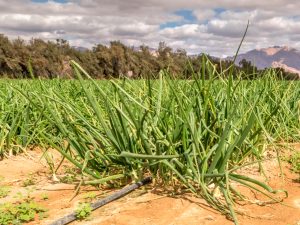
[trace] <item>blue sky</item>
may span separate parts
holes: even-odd
[[[177,27],[180,26],[187,24],[193,24],[198,22],[197,19],[198,18],[194,15],[193,10],[189,9],[181,9],[174,12],[173,13],[181,17],[179,20],[175,21],[171,21],[166,23],[160,24],[160,29],[171,28]],[[214,8],[213,11],[214,11],[216,16],[226,11],[226,9],[224,8]],[[208,23],[209,20],[205,20],[204,23]]]
[[[231,0],[216,0],[212,1],[202,0],[191,0],[187,1],[177,0],[149,0],[145,1],[131,0],[25,0],[12,0],[8,5],[6,0],[0,0],[0,32],[11,38],[21,37],[27,40],[34,38],[41,38],[47,40],[53,40],[60,38],[68,40],[71,45],[82,46],[92,48],[96,43],[107,44],[112,40],[119,40],[128,45],[135,46],[145,44],[155,48],[160,41],[165,41],[172,49],[183,48],[191,54],[206,52],[212,55],[221,56],[233,55],[237,48],[246,26],[248,20],[250,20],[250,28],[241,50],[243,52],[255,48],[261,48],[276,45],[287,45],[300,49],[300,19],[299,15],[300,1],[290,0],[276,0],[271,2],[258,0],[245,0],[241,1]]]
[[[181,18],[179,20],[175,21],[165,22],[167,23],[160,24],[160,29],[171,28],[172,28],[186,24],[192,24],[197,22],[197,19],[195,15],[193,15],[193,11],[188,9],[180,9],[182,10],[175,11],[174,14],[180,16]]]

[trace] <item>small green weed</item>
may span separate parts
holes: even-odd
[[[88,203],[80,203],[77,209],[75,210],[77,219],[82,220],[87,219],[90,215],[92,211],[91,205]]]
[[[64,172],[66,175],[60,178],[60,180],[62,183],[73,184],[77,179],[77,175],[78,175],[75,169],[74,171],[74,168],[68,168],[66,167]]]
[[[90,192],[88,193],[87,193],[83,195],[83,199],[85,199],[85,201],[90,202],[94,199],[96,198],[97,194],[94,192]]]
[[[292,154],[289,160],[289,163],[291,163],[292,171],[296,173],[300,173],[300,152],[294,152],[296,153]]]
[[[0,224],[5,225],[26,223],[34,220],[36,215],[37,214],[38,214],[40,219],[42,219],[46,217],[45,211],[46,213],[46,209],[40,206],[35,202],[31,200],[28,201],[24,201],[13,203],[9,203],[1,204],[0,207]]]
[[[299,183],[300,181],[300,152],[298,151],[294,151],[290,156],[286,156],[281,159],[287,162],[291,165],[291,171],[293,171],[295,173],[299,174]]]
[[[42,193],[41,195],[41,199],[44,200],[48,200],[49,198],[48,194],[46,193]]]
[[[23,185],[24,187],[31,186],[36,184],[36,180],[33,176],[33,174],[29,174],[29,176],[23,181]]]
[[[17,192],[13,197],[13,198],[20,199],[24,199],[25,197],[24,196],[21,192]],[[29,196],[29,194],[27,197],[28,200]]]
[[[10,188],[6,186],[0,186],[0,198],[3,198],[7,196],[10,192]]]

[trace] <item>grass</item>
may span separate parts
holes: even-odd
[[[0,108],[3,113],[0,117],[0,156],[6,157],[24,150],[29,146],[36,145],[55,148],[60,152],[65,160],[69,160],[79,171],[79,184],[83,185],[119,182],[125,184],[133,180],[141,179],[145,174],[151,174],[157,182],[162,182],[166,185],[180,184],[192,193],[205,199],[212,206],[224,214],[230,215],[233,220],[238,223],[235,212],[235,202],[242,196],[231,183],[237,182],[260,192],[277,201],[276,194],[279,190],[274,190],[266,184],[237,173],[239,169],[252,163],[260,164],[264,157],[264,152],[268,144],[285,141],[290,142],[299,141],[300,82],[278,81],[273,70],[266,71],[265,77],[255,80],[244,80],[229,78],[217,73],[214,66],[203,56],[202,71],[195,73],[192,80],[173,80],[167,71],[161,71],[159,80],[126,80],[96,81],[89,78],[88,74],[76,63],[72,63],[77,79],[69,81],[63,80],[1,81],[0,86]],[[215,197],[216,190],[221,193],[222,197]],[[53,172],[58,168],[52,168]]]

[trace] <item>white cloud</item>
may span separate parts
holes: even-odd
[[[300,27],[300,20],[298,10],[300,6],[300,1],[290,0],[275,0],[271,2],[258,0],[217,0],[213,1],[199,0],[184,1],[180,0],[149,0],[145,1],[135,0],[72,0],[65,4],[60,4],[53,1],[46,3],[34,3],[29,0],[10,0],[9,4],[4,0],[0,0],[0,32],[14,38],[20,36],[26,39],[37,37],[48,39],[63,38],[69,40],[71,44],[91,47],[97,43],[107,44],[111,40],[119,40],[130,45],[146,44],[156,48],[159,41],[166,41],[172,48],[185,48],[190,53],[206,52],[218,56],[234,54],[245,29],[248,20],[250,20],[250,27],[242,51],[260,47],[266,47],[272,45],[287,45],[299,47]],[[184,20],[184,15],[178,15],[178,10],[191,10],[197,21]],[[161,26],[170,24],[162,30]],[[171,22],[175,26],[170,26]]]
[[[216,12],[212,9],[196,9],[195,11],[194,9],[194,14],[200,22],[202,22],[208,20],[212,18],[216,15]]]

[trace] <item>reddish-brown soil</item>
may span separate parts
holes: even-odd
[[[121,199],[107,205],[93,212],[89,220],[80,222],[74,222],[73,224],[131,225],[197,225],[202,224],[215,225],[220,224],[225,225],[234,223],[207,205],[205,201],[187,194],[172,197],[167,193],[162,193],[151,187],[145,189],[138,190]],[[0,185],[11,186],[11,193],[5,198],[0,199],[0,203],[17,200],[13,197],[19,192],[34,197],[36,202],[48,209],[49,217],[41,221],[34,221],[29,224],[49,224],[54,221],[73,211],[77,207],[78,203],[84,201],[84,196],[91,191],[97,194],[99,198],[107,195],[111,192],[107,190],[96,190],[92,187],[85,187],[72,201],[71,199],[74,193],[74,185],[58,183],[52,182],[50,170],[42,156],[42,152],[38,150],[29,151],[27,155],[21,155],[13,157],[0,161]],[[256,199],[265,200],[260,195],[238,187],[245,194],[253,199],[253,202],[249,202],[244,205],[236,205],[237,209],[242,214],[237,216],[241,224],[264,225],[300,225],[300,191],[299,174],[290,172],[288,163],[283,163],[283,172],[284,176],[281,176],[277,161],[274,159],[264,163],[268,181],[272,188],[277,189],[284,189],[288,191],[289,197],[284,199],[283,204],[276,203],[268,204],[264,204]],[[256,166],[253,166],[240,172],[257,178],[259,174]],[[34,185],[23,188],[24,180],[34,179]],[[54,159],[59,162],[59,156],[54,153]],[[300,151],[300,146],[295,144],[296,148],[294,151]],[[49,199],[43,200],[42,195],[47,195]],[[254,204],[255,200],[260,205]]]

